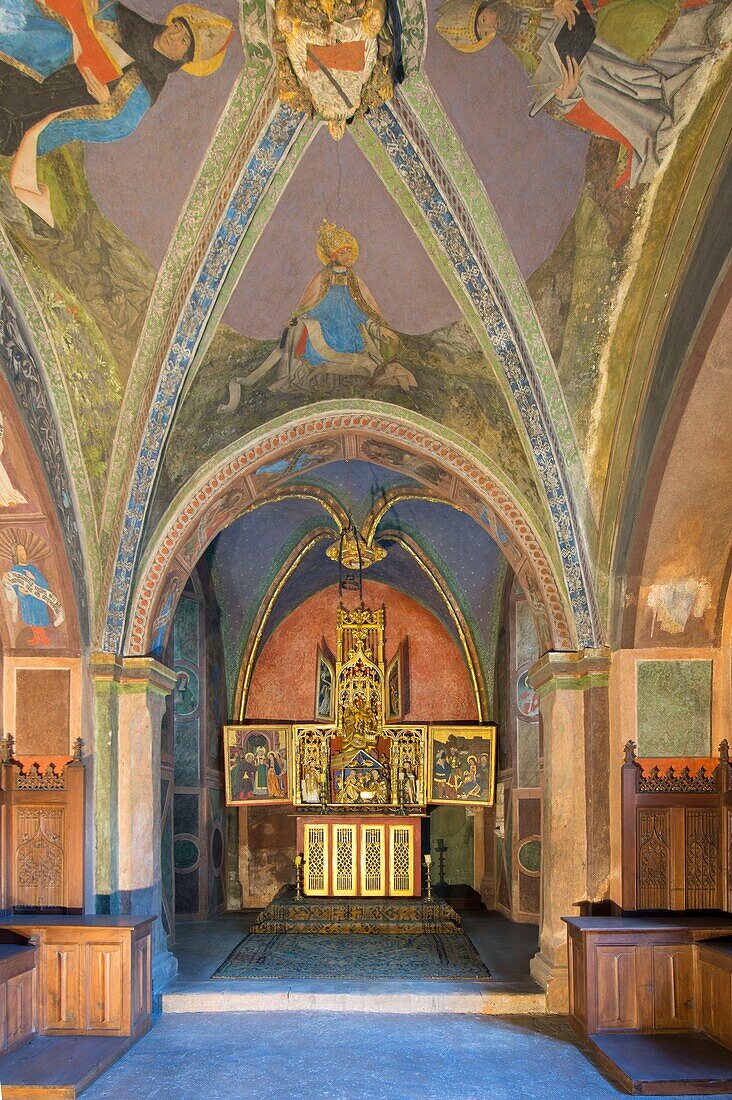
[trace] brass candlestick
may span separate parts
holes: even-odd
[[[302,854],[297,854],[294,860],[296,871],[296,896],[299,900],[302,896],[302,869],[304,860]]]
[[[430,854],[426,854],[424,857],[424,862],[426,870],[427,900],[432,900],[431,887],[431,872],[432,858]]]

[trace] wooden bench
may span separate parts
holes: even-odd
[[[36,1033],[37,1005],[36,979],[37,948],[31,944],[0,944],[0,1057],[10,1053],[33,1039]]]
[[[570,1017],[573,1025],[611,1077],[629,1092],[647,1095],[732,1092],[732,919],[728,917],[624,917],[565,918],[569,935]]]
[[[152,1021],[152,918],[21,915],[0,918],[0,1056],[0,1078],[3,1100],[23,1100],[32,1094],[52,1100],[76,1097],[150,1028]]]

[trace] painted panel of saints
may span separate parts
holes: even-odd
[[[163,24],[152,22],[121,3],[90,0],[2,0],[0,7],[0,155],[13,158],[9,175],[10,186],[17,199],[50,226],[54,225],[49,189],[38,180],[37,158],[75,140],[99,143],[115,141],[131,134],[158,99],[169,76],[179,70],[198,76],[206,76],[218,68],[234,32],[230,21],[193,3],[182,3],[172,9]]]
[[[489,806],[493,804],[495,784],[496,726],[491,724],[476,726],[431,726],[429,750],[429,803],[438,803]]]
[[[265,723],[247,723],[249,724],[224,726],[224,747],[226,794],[227,805],[235,805],[288,803],[292,801],[290,790],[290,727]]]
[[[359,254],[358,242],[346,229],[324,220],[318,233],[317,254],[323,266],[310,282],[278,345],[263,363],[247,376],[230,383],[230,403],[219,407],[219,412],[232,413],[240,402],[242,385],[250,387],[272,373],[273,377],[268,387],[271,392],[306,393],[317,388],[331,388],[337,391],[341,380],[361,378],[380,388],[397,388],[406,392],[417,387],[415,376],[397,358],[399,346],[398,336],[388,325],[367,286],[353,270]]]
[[[523,66],[532,85],[533,101],[529,114],[543,110],[596,136],[617,142],[625,155],[615,187],[650,182],[673,145],[683,122],[682,91],[700,63],[724,47],[729,24],[725,14],[729,0],[540,0],[536,3],[522,3],[518,0],[446,0],[441,7],[436,29],[452,47],[466,53],[477,52],[499,37]]]

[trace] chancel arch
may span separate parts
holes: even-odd
[[[484,577],[494,593],[509,581],[521,586],[522,601],[536,639],[536,652],[557,658],[574,644],[571,620],[565,618],[561,576],[544,548],[539,525],[493,473],[472,460],[469,447],[461,449],[421,423],[417,427],[386,416],[382,405],[378,415],[324,411],[321,416],[301,420],[243,448],[231,449],[206,468],[205,477],[180,494],[149,540],[137,592],[136,612],[128,634],[129,661],[145,660],[142,652],[162,653],[170,623],[190,573],[202,554],[208,558],[220,606],[231,605],[226,626],[231,631],[225,659],[229,713],[249,721],[259,662],[281,634],[283,617],[337,582],[337,569],[324,582],[325,546],[336,543],[345,521],[357,523],[363,540],[386,548],[386,561],[370,567],[369,581],[405,590],[398,577],[412,570],[420,597],[453,635],[478,717],[491,718],[496,711],[496,657],[501,623],[500,598],[481,608],[480,583],[471,597],[475,606],[467,615],[459,587]],[[562,859],[562,847],[552,847],[550,806],[566,787],[567,744],[551,745],[552,716],[547,712],[544,756],[553,754],[551,787],[540,797],[537,789],[520,787],[527,774],[527,752],[535,756],[534,771],[541,766],[536,738],[525,741],[520,773],[516,748],[501,787],[508,804],[508,844],[542,840],[546,851]],[[437,813],[449,843],[473,852],[470,889],[494,891],[493,833],[482,816],[466,831],[445,808]],[[552,930],[547,932],[539,972],[542,981],[550,982],[556,970],[560,997],[564,985],[562,953],[557,944],[556,914],[567,886],[542,877],[556,903],[547,909]],[[443,526],[461,546],[462,581],[441,560],[439,532],[429,532],[422,510],[452,515]],[[251,556],[268,558],[270,545],[279,547],[276,568],[260,579],[242,604],[242,570],[249,570]],[[359,500],[347,471],[362,467],[382,470],[378,484],[362,481]],[[474,529],[493,551],[468,552],[462,527]],[[547,836],[535,817],[541,797],[546,798]],[[239,849],[261,835],[246,829],[240,820]],[[564,675],[556,677],[551,666],[551,695],[565,690]],[[288,535],[274,518],[278,509],[290,512]],[[329,479],[337,466],[346,480],[337,490]],[[539,918],[528,901],[524,890],[525,919]],[[528,847],[526,881],[533,881]],[[506,909],[519,912],[520,894]],[[237,855],[228,845],[229,868]],[[519,672],[526,680],[527,658]],[[528,681],[520,690],[531,695]]]
[[[526,572],[526,582],[536,606],[546,618],[553,649],[571,648],[575,634],[573,621],[566,611],[564,578],[554,564],[556,551],[546,552],[536,519],[530,521],[527,506],[518,504],[515,495],[466,447],[440,437],[433,425],[411,425],[406,419],[387,414],[383,405],[378,414],[324,409],[322,414],[307,417],[255,439],[245,447],[232,448],[206,468],[205,478],[198,479],[180,493],[152,535],[142,561],[126,637],[125,651],[133,655],[150,652],[153,622],[158,614],[174,577],[182,577],[210,539],[258,496],[257,480],[278,481],[300,463],[300,471],[343,454],[344,439],[353,439],[354,457],[371,439],[378,448],[393,447],[392,461],[403,465],[411,454],[415,476],[419,479],[419,459],[426,461],[433,480],[449,479],[451,492],[480,515],[484,511],[491,517],[495,535],[508,556],[513,555],[518,572]]]

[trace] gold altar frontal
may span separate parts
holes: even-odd
[[[379,815],[373,812],[365,814],[309,816],[299,816],[297,824],[297,850],[303,854],[302,884],[304,896],[323,897],[413,897],[421,895],[421,817],[415,816]]]

